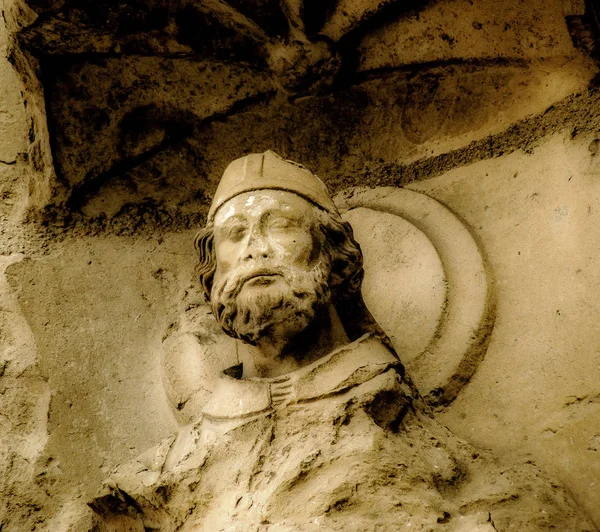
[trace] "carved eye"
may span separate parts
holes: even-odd
[[[296,224],[291,220],[287,218],[277,218],[273,220],[269,223],[269,228],[277,230],[280,229],[287,229],[293,227],[295,227]]]
[[[246,232],[246,227],[241,224],[235,224],[228,229],[226,235],[229,240],[236,242],[241,240],[245,236]]]

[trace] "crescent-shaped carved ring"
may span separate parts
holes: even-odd
[[[481,247],[465,223],[445,205],[425,194],[404,188],[382,187],[374,189],[350,189],[338,195],[334,200],[341,212],[361,207],[402,217],[426,235],[439,255],[447,282],[446,303],[440,318],[436,332],[426,349],[407,365],[407,369],[425,401],[433,407],[441,407],[451,402],[474,374],[486,351],[495,318],[495,296],[490,272]]]

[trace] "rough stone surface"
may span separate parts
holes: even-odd
[[[301,35],[315,35],[334,20],[340,39],[330,55],[315,45],[288,46],[289,21],[267,0],[252,8],[243,0],[235,2],[235,16],[229,10],[215,26],[230,71],[264,73],[257,95],[267,86],[277,90],[238,106],[221,94],[193,96],[194,116],[165,89],[172,78],[180,88],[187,74],[175,65],[214,63],[215,44],[205,40],[207,19],[198,8],[191,8],[187,34],[180,14],[161,14],[162,2],[112,5],[80,2],[30,2],[40,14],[37,25],[17,42],[16,33],[36,17],[22,2],[4,0],[0,22],[0,160],[0,209],[0,255],[25,254],[25,260],[8,268],[11,288],[1,287],[0,349],[29,368],[0,378],[3,395],[0,522],[5,530],[64,530],[79,518],[81,531],[92,525],[80,494],[90,493],[105,470],[155,444],[175,427],[159,382],[160,341],[170,320],[169,311],[178,312],[194,259],[189,242],[194,227],[201,223],[215,183],[227,162],[245,153],[270,148],[302,162],[321,175],[334,192],[351,186],[412,185],[443,201],[468,222],[489,255],[497,280],[498,320],[483,365],[454,403],[435,415],[468,442],[491,449],[498,457],[530,460],[561,481],[600,526],[598,483],[598,373],[595,331],[600,312],[596,303],[598,167],[600,104],[595,65],[570,46],[557,2],[540,11],[537,2],[460,4],[469,17],[454,17],[458,2],[405,3],[345,2],[349,23],[327,3],[299,13],[293,28],[307,27]],[[129,87],[127,102],[116,105],[110,128],[93,134],[85,120],[103,110],[119,80],[148,72],[151,59],[161,66],[144,87]],[[593,33],[578,20],[569,20],[579,46],[593,50]],[[119,120],[132,111],[147,127],[136,138]],[[314,86],[309,67],[324,58],[323,84]],[[42,80],[56,91],[47,108],[52,135],[48,135]],[[111,94],[98,94],[76,72],[87,72]],[[82,150],[83,156],[65,143],[49,147],[58,131]],[[583,17],[582,2],[569,2],[565,15]],[[73,409],[79,407],[95,426],[77,425]],[[42,219],[23,221],[29,207],[37,212],[50,205]],[[379,51],[383,42],[400,43],[385,59]],[[75,98],[77,86],[93,95],[96,103]],[[164,283],[151,275],[161,268],[174,276]],[[96,160],[107,163],[99,173],[87,173]],[[133,366],[146,380],[135,383],[128,372]],[[391,29],[414,37],[412,48]],[[177,145],[167,143],[174,133],[186,133]],[[61,161],[78,161],[88,170],[66,165]],[[79,122],[70,116],[68,105],[82,116]],[[93,379],[84,368],[101,369]],[[59,14],[75,6],[62,23]],[[218,87],[229,87],[230,80],[220,79]],[[91,186],[79,187],[87,175]]]
[[[434,63],[441,60],[508,59],[535,59],[573,55],[573,44],[567,29],[562,0],[552,0],[545,2],[543,11],[533,2],[521,2],[517,0],[510,0],[499,3],[492,0],[481,0],[477,2],[460,0],[451,2],[434,2],[421,11],[408,18],[382,20],[379,31],[366,34],[359,46],[360,69],[364,71],[421,63]]]
[[[21,219],[28,204],[28,197],[27,181],[22,178],[28,174],[28,169],[24,161],[24,155],[28,148],[28,128],[24,103],[24,87],[19,76],[6,57],[9,43],[9,35],[5,24],[0,23],[0,168],[0,219],[3,225]]]
[[[282,12],[272,1],[250,10],[244,1],[229,5],[214,0],[205,4],[156,2],[148,5],[130,2],[94,5],[79,1],[52,3],[32,1],[28,4],[39,17],[19,32],[19,48],[13,47],[14,62],[35,100],[42,91],[32,83],[31,65],[38,63],[46,97],[56,176],[52,175],[44,126],[38,118],[34,121],[38,178],[33,180],[41,190],[33,206],[83,211],[87,216],[114,216],[129,204],[155,204],[177,215],[203,211],[225,164],[241,155],[270,148],[318,169],[324,178],[340,185],[385,163],[410,162],[465,146],[470,142],[501,131],[516,120],[541,112],[565,96],[584,89],[597,68],[573,47],[559,0],[553,1],[541,15],[533,3],[427,2],[418,7],[402,2],[352,2],[320,7],[291,3]],[[390,40],[402,35],[400,54],[390,54]],[[36,59],[19,55],[20,48],[30,52]]]
[[[243,68],[169,59],[160,59],[165,77],[154,74],[156,59],[123,57],[100,61],[96,64],[66,66],[47,88],[57,167],[68,185],[65,193],[70,207],[91,216],[115,216],[125,204],[151,201],[176,212],[203,211],[227,162],[249,152],[260,152],[268,148],[318,169],[323,179],[346,186],[355,176],[385,163],[408,162],[464,146],[475,139],[500,131],[514,121],[541,110],[572,92],[583,89],[593,72],[579,59],[550,61],[538,68],[526,65],[478,67],[469,65],[438,68],[413,75],[397,73],[364,82],[334,95],[307,98],[293,102],[271,95],[272,82]],[[93,129],[83,125],[90,121],[96,124]],[[191,91],[197,96],[185,97]]]
[[[0,256],[0,327],[2,343],[0,362],[0,490],[2,494],[0,505],[0,523],[16,530],[25,528],[33,523],[42,523],[46,517],[42,507],[49,497],[46,490],[50,487],[38,462],[43,452],[47,437],[47,416],[51,389],[36,368],[37,356],[36,342],[25,318],[21,313],[18,302],[4,275],[7,266],[20,260],[22,255]]]
[[[152,453],[121,468],[110,481],[111,489],[93,501],[94,509],[102,516],[106,531],[151,528],[163,530],[236,530],[300,532],[306,530],[344,531],[349,529],[390,531],[406,528],[435,531],[544,530],[559,529],[569,531],[593,530],[593,524],[576,509],[569,495],[528,463],[502,467],[487,454],[476,451],[431,419],[406,409],[406,391],[398,374],[390,369],[340,394],[290,406],[242,420],[199,420],[192,429],[192,449],[173,469],[160,471],[151,466]],[[371,346],[362,355],[363,370],[368,364]]]
[[[166,206],[193,209],[215,186],[200,172],[204,155],[201,146],[186,141],[196,127],[209,118],[213,120],[239,106],[265,95],[271,87],[268,78],[245,67],[209,61],[198,62],[139,56],[126,56],[122,58],[104,58],[92,63],[85,60],[62,60],[53,68],[57,74],[45,87],[54,124],[53,135],[56,162],[70,190],[70,204],[79,208],[85,202],[84,212],[114,214],[126,203],[144,200],[162,201],[168,196]],[[81,129],[83,122],[92,126]]]
[[[52,256],[22,262],[9,268],[11,281],[17,289],[23,314],[31,325],[34,337],[38,339],[39,370],[53,392],[49,412],[49,436],[45,452],[55,471],[55,497],[78,494],[89,497],[89,492],[119,461],[143,451],[151,440],[156,441],[173,430],[173,420],[164,398],[160,373],[160,345],[180,282],[178,275],[189,275],[190,259],[178,248],[190,242],[176,237],[162,245],[157,239],[138,241],[130,239],[72,240],[54,249]],[[70,256],[71,268],[65,270],[62,266],[65,256]],[[131,424],[132,417],[136,419],[136,429]],[[45,286],[42,294],[38,293],[40,285]],[[120,309],[115,315],[110,309]]]
[[[599,430],[597,400],[600,367],[597,360],[596,302],[592,296],[598,283],[595,250],[598,240],[598,163],[595,152],[596,135],[586,135],[572,139],[569,135],[555,135],[529,154],[519,152],[496,160],[476,163],[412,187],[430,194],[446,203],[469,223],[486,247],[492,269],[495,273],[498,296],[498,316],[486,356],[475,376],[454,403],[441,417],[457,433],[499,453],[515,453],[531,457],[549,471],[554,471],[599,523],[598,451],[595,443]]]

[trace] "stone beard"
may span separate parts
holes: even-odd
[[[224,332],[233,337],[253,345],[257,344],[262,337],[273,334],[274,329],[284,326],[299,332],[305,330],[315,319],[318,313],[329,303],[330,291],[328,283],[331,269],[330,259],[323,253],[313,268],[309,272],[297,267],[287,267],[283,265],[272,266],[260,272],[277,277],[276,281],[261,287],[260,291],[249,291],[244,289],[246,283],[252,278],[237,271],[232,272],[228,277],[214,284],[210,297],[213,314]]]

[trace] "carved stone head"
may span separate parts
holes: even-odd
[[[196,237],[195,245],[200,257],[199,274],[205,295],[219,324],[227,334],[255,346],[266,336],[278,335],[284,338],[291,338],[310,327],[324,309],[350,299],[359,292],[363,276],[362,253],[353,236],[351,225],[342,220],[323,183],[319,178],[298,164],[285,160],[270,151],[260,154],[252,154],[235,161],[226,169],[209,212],[207,225]]]

